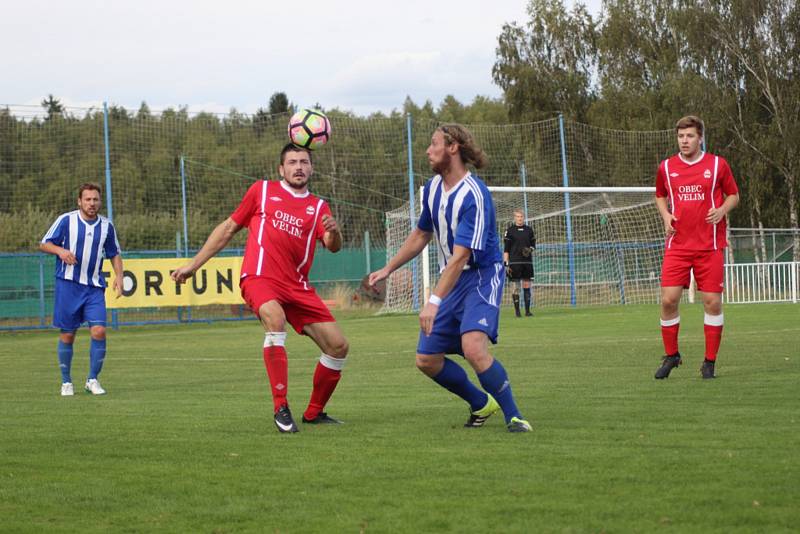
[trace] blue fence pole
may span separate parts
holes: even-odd
[[[416,204],[415,197],[415,191],[413,165],[412,125],[412,115],[407,113],[408,166],[409,194],[409,219],[410,231],[413,231],[415,227],[415,208]],[[419,310],[420,306],[419,299],[419,288],[417,283],[418,271],[418,259],[414,258],[411,263],[412,271],[413,290],[412,299],[412,306],[414,310]]]
[[[46,310],[45,305],[44,277],[44,256],[39,256],[39,300],[40,322],[40,326],[45,327],[45,314]]]
[[[189,256],[188,231],[188,214],[187,207],[186,184],[185,163],[184,156],[180,156],[181,195],[182,199],[182,211],[184,242],[184,255],[187,259]],[[187,319],[191,321],[191,307],[187,307]],[[179,310],[179,321],[180,319],[180,308]]]
[[[106,196],[106,202],[108,218],[113,222],[113,205],[112,182],[112,177],[110,159],[110,151],[108,111],[107,101],[103,101],[104,146],[105,166]],[[118,313],[117,309],[111,309],[111,319],[112,329],[116,330],[119,328]]]
[[[566,221],[567,241],[568,259],[570,283],[570,304],[576,307],[575,255],[574,252],[574,244],[572,230],[570,200],[569,192],[565,191],[564,200]],[[562,178],[564,187],[569,187],[569,181],[567,161],[565,135],[563,115],[559,113],[559,125],[562,163]]]
[[[103,105],[104,115],[104,143],[105,165],[106,195],[106,202],[108,218],[113,221],[113,205],[112,201],[113,197],[112,192],[112,180],[110,158],[109,126],[108,115],[108,107],[107,102],[104,101]]]
[[[176,247],[175,252],[176,258],[182,258],[182,243],[181,232],[177,230],[176,235]],[[182,306],[176,307],[177,318],[178,322],[182,322],[183,314]]]
[[[188,241],[188,216],[187,207],[186,186],[185,163],[184,157],[180,156],[180,166],[181,188],[183,234],[184,242],[184,253],[185,257],[189,258],[188,248],[189,250]]]

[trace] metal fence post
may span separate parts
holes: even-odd
[[[564,197],[565,214],[566,220],[567,242],[568,260],[570,283],[570,303],[572,307],[576,306],[576,277],[575,268],[574,245],[572,231],[570,200],[569,192],[565,190]],[[562,166],[562,179],[564,187],[569,187],[569,183],[565,136],[563,115],[559,113],[559,126]]]
[[[409,223],[410,231],[413,231],[415,227],[415,192],[414,183],[413,160],[412,127],[412,117],[410,113],[407,116],[407,138],[409,194]],[[418,270],[417,259],[415,258],[411,260],[413,288],[412,301],[412,308],[418,311],[420,307],[419,298],[419,288],[416,282]]]
[[[108,107],[107,102],[104,101],[103,105],[104,127],[104,144],[105,166],[106,194],[106,202],[108,217],[113,223],[113,210],[112,179],[110,159],[109,125],[108,116]]]
[[[184,156],[181,154],[180,161],[181,195],[182,205],[183,232],[184,242],[184,256],[189,259],[188,228],[188,213],[187,208],[186,185],[185,162]],[[191,320],[191,307],[187,307],[187,320]],[[179,306],[179,314],[178,319],[180,320],[181,311]]]
[[[110,159],[109,122],[108,105],[106,100],[103,103],[104,146],[105,168],[106,192],[106,200],[108,219],[113,222],[113,205],[112,182],[112,177]],[[119,329],[118,310],[112,308],[111,313],[111,321],[112,329],[116,330]]]
[[[45,314],[46,310],[45,305],[44,277],[44,256],[40,254],[39,259],[39,300],[40,322],[40,326],[45,327]]]

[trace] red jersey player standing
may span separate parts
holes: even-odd
[[[739,202],[737,185],[726,160],[701,150],[704,132],[703,122],[697,116],[685,116],[677,122],[676,129],[679,153],[661,162],[657,171],[656,186],[656,204],[664,222],[666,241],[661,277],[661,331],[666,354],[659,369],[655,373],[655,379],[666,379],[673,368],[681,364],[681,356],[677,346],[680,321],[678,306],[684,288],[689,288],[691,271],[693,271],[698,290],[702,292],[704,309],[705,358],[701,367],[701,374],[704,379],[715,378],[715,363],[722,335],[723,321],[721,293],[724,287],[724,249],[727,245],[726,236],[726,216]]]
[[[191,262],[173,272],[171,277],[177,282],[185,282],[207,261],[226,246],[234,234],[246,226],[249,231],[241,273],[240,285],[243,298],[260,320],[266,332],[263,351],[264,360],[272,391],[275,424],[280,432],[298,432],[287,402],[288,363],[285,347],[287,321],[298,333],[310,336],[322,351],[313,376],[313,388],[309,404],[301,419],[305,423],[341,423],[323,411],[339,380],[348,350],[348,344],[332,315],[308,281],[308,274],[312,264],[317,239],[330,251],[337,252],[342,246],[341,233],[327,203],[308,192],[308,183],[313,171],[311,152],[288,143],[282,150],[278,169],[282,181],[259,180],[249,188],[237,209],[211,233],[206,242]]]

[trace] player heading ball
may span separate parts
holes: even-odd
[[[214,229],[201,249],[189,263],[172,273],[173,280],[183,283],[195,273],[202,265],[226,246],[233,236],[243,228],[249,229],[241,273],[240,286],[243,299],[261,322],[265,331],[263,357],[270,383],[273,400],[274,423],[280,432],[290,433],[299,431],[288,405],[288,361],[285,346],[287,322],[299,334],[309,336],[322,351],[314,373],[311,398],[301,420],[306,424],[340,424],[323,411],[341,376],[348,351],[348,344],[333,316],[308,281],[317,241],[332,252],[338,252],[342,245],[341,233],[327,203],[309,192],[308,185],[313,172],[311,151],[289,143],[282,149],[278,170],[281,180],[259,180],[251,186],[234,212]]]

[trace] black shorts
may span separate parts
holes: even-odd
[[[510,263],[508,267],[510,274],[510,279],[515,280],[533,279],[534,275],[533,265],[529,262],[522,263]]]

